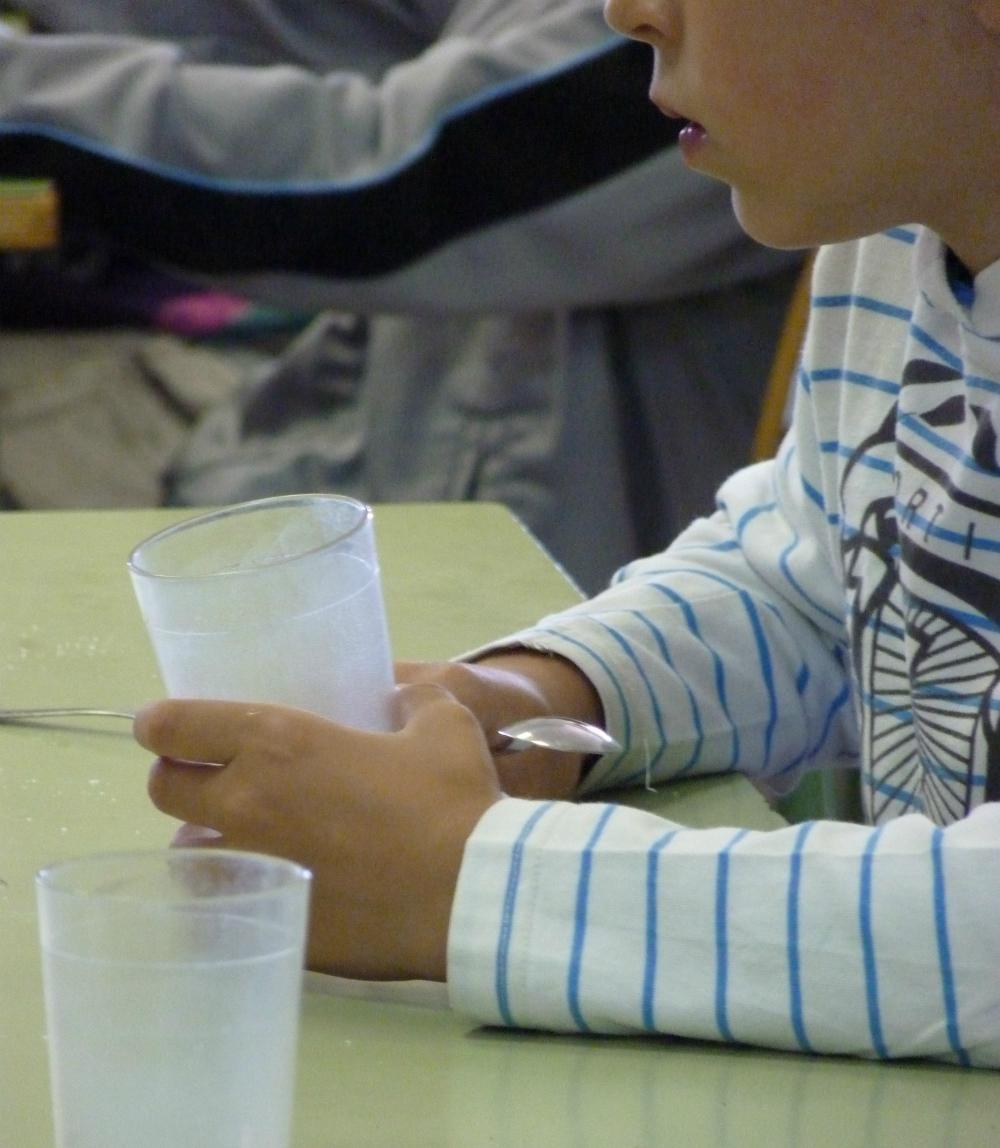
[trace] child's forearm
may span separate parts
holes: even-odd
[[[488,653],[477,660],[477,664],[521,675],[532,680],[546,699],[553,714],[574,717],[602,726],[604,722],[603,708],[597,692],[590,680],[576,665],[561,656],[523,647],[512,647]]]

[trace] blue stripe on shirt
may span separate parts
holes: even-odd
[[[712,663],[718,703],[732,731],[732,753],[729,767],[734,766],[738,758],[738,742],[735,730],[735,723],[729,710],[726,690],[725,669],[721,658],[718,653],[702,636],[693,607],[687,599],[671,588],[658,583],[653,583],[650,588],[657,591],[680,608],[690,632],[701,644],[709,655]]]
[[[880,1012],[877,966],[872,915],[871,893],[873,861],[879,838],[884,830],[884,826],[874,830],[870,836],[861,859],[859,899],[859,921],[864,967],[866,1002],[870,1036],[874,1050],[879,1057],[887,1059],[889,1054],[884,1037]]]
[[[647,856],[646,908],[646,947],[642,997],[642,1022],[645,1029],[651,1032],[657,1031],[655,1016],[655,990],[657,974],[659,923],[658,883],[660,855],[681,830],[674,829],[665,833],[653,843]]]
[[[750,593],[728,579],[706,572],[698,571],[704,576],[736,592],[745,611],[756,646],[761,674],[768,700],[768,719],[764,732],[764,750],[763,761],[758,771],[766,772],[770,762],[774,733],[778,718],[777,696],[769,642],[754,601]],[[737,535],[742,539],[743,529],[758,512],[767,508],[760,507],[744,516],[737,525]],[[739,761],[739,745],[734,745],[737,754],[734,763]],[[738,733],[734,726],[734,735]]]
[[[654,764],[665,750],[666,732],[663,723],[662,712],[658,696],[640,659],[632,645],[619,631],[606,622],[595,619],[617,643],[634,666],[644,685],[656,727],[659,747],[655,756],[644,763],[644,769],[652,770]],[[666,660],[662,639],[639,611],[629,611],[630,615],[644,622],[658,640],[661,655]],[[642,746],[643,752],[648,754],[648,747]]]
[[[740,597],[747,613],[756,644],[761,671],[768,698],[768,719],[764,732],[764,754],[761,768],[763,772],[767,772],[771,764],[774,734],[778,720],[778,704],[770,646],[759,615],[749,594],[741,590]]]
[[[810,373],[811,383],[839,383],[846,382],[853,385],[885,393],[894,397],[898,395],[900,388],[899,380],[885,379],[860,372],[845,370],[839,367],[813,369]]]
[[[695,734],[691,750],[687,759],[671,776],[678,777],[695,767],[700,760],[704,739],[703,725],[696,695],[686,677],[677,673],[677,678],[683,687],[691,710],[691,719]],[[676,673],[675,666],[664,633],[654,625],[645,615],[638,611],[633,611],[634,615],[646,628],[654,640],[664,664]],[[658,704],[655,711],[658,729],[663,739],[662,743],[655,754],[646,765],[647,773],[652,774],[664,752],[669,738],[666,730],[661,722]]]
[[[872,297],[850,293],[837,295],[815,295],[812,300],[812,309],[835,309],[854,308],[909,322],[913,311]]]
[[[894,461],[869,452],[858,454],[856,447],[850,444],[844,444],[835,439],[821,441],[818,445],[821,454],[831,454],[854,463],[885,474],[893,474],[895,467]]]
[[[923,538],[933,537],[971,551],[981,551],[985,553],[1000,553],[1000,539],[982,538],[971,536],[968,528],[960,531],[936,526],[935,520],[920,514],[897,498],[895,504],[897,517],[912,529],[922,530]],[[963,464],[982,470],[969,456],[962,456],[961,452],[954,453],[954,457],[961,458]]]
[[[804,1021],[801,980],[799,919],[799,903],[801,883],[802,853],[806,838],[815,826],[815,822],[806,822],[800,828],[796,836],[790,858],[790,874],[787,901],[787,957],[788,963],[790,1016],[795,1039],[802,1050],[811,1054],[814,1050],[808,1038]]]
[[[874,777],[870,770],[862,770],[862,782],[872,798],[876,796],[886,799],[882,803],[883,808],[890,802],[897,802],[902,808],[895,810],[895,815],[899,817],[904,811],[924,812],[924,803],[921,795],[904,784],[896,784]],[[912,783],[913,777],[913,770],[908,780]],[[893,772],[899,772],[899,766]]]
[[[622,734],[623,750],[609,768],[606,777],[611,776],[618,768],[627,755],[631,741],[631,717],[624,689],[608,662],[590,645],[554,627],[537,627],[537,632],[552,635],[581,650],[601,667],[616,692],[623,715],[623,729]]]
[[[728,896],[730,853],[735,845],[748,834],[749,830],[744,829],[737,832],[720,851],[717,863],[715,912],[716,954],[715,1018],[718,1030],[723,1040],[735,1042],[728,1018]]]
[[[555,803],[547,802],[536,809],[522,827],[513,847],[502,909],[501,923],[496,957],[495,986],[498,1008],[504,1024],[512,1028],[515,1023],[510,1009],[508,980],[509,972],[509,956],[514,917],[525,843],[541,818]]]
[[[912,245],[916,243],[916,233],[908,229],[901,227],[893,227],[887,229],[882,233],[885,237],[900,241]]]
[[[825,516],[827,512],[824,498],[820,490],[803,475],[799,475],[802,488],[806,495]]]
[[[820,733],[809,750],[809,760],[814,760],[826,742],[836,718],[842,709],[849,703],[851,696],[850,686],[846,684],[834,698],[827,709]]]
[[[582,957],[586,933],[590,881],[593,851],[609,820],[619,806],[608,804],[603,810],[594,829],[583,850],[577,889],[574,930],[568,975],[567,996],[569,1011],[578,1028],[583,1032],[590,1032],[580,1006],[580,984],[582,965]]]
[[[904,427],[915,435],[962,464],[963,467],[977,474],[993,478],[996,472],[982,465],[971,456],[931,427],[920,417],[908,414],[899,414],[898,425]]]
[[[813,596],[808,594],[791,570],[790,555],[797,549],[801,542],[801,538],[796,530],[791,541],[781,554],[779,560],[779,567],[787,582],[812,609],[832,622],[836,625],[843,625],[843,616],[826,608]]]
[[[931,849],[933,880],[934,913],[947,1032],[950,1045],[959,1062],[964,1066],[971,1066],[969,1054],[962,1044],[959,1030],[956,994],[947,923],[944,867],[943,858],[944,830],[936,826],[932,834]]]
[[[993,396],[1000,394],[1000,382],[980,376],[968,375],[965,380],[966,386],[969,390],[982,390]]]
[[[960,374],[964,374],[964,366],[961,359],[926,331],[918,325],[914,324],[911,328],[911,334],[914,340],[935,354],[944,363],[949,366]]]
[[[973,628],[981,631],[1000,632],[1000,623],[986,617],[980,613],[954,609],[946,610],[947,616],[957,621],[966,623]]]
[[[753,599],[748,592],[729,579],[705,570],[684,570],[683,573],[718,583],[728,590],[736,592],[744,608],[756,645],[761,672],[769,703],[769,720],[765,737],[765,751],[769,752],[770,741],[777,718],[777,701],[768,641]],[[741,752],[739,728],[732,720],[726,703],[724,671],[721,660],[711,646],[705,643],[706,649],[711,651],[716,670],[716,685],[721,707],[731,725],[733,752],[730,767],[736,767],[741,759]],[[657,572],[667,574],[675,572],[668,568]],[[666,588],[657,586],[662,592],[667,593]],[[700,633],[695,633],[702,641]]]

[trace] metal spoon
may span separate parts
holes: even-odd
[[[111,717],[133,720],[135,715],[133,712],[121,710],[78,707],[25,708],[0,709],[0,723],[31,722],[37,720],[70,716]]]
[[[603,729],[581,720],[564,717],[543,717],[531,718],[508,724],[497,730],[498,735],[509,738],[510,742],[493,751],[498,754],[509,754],[536,747],[568,752],[587,754],[601,754],[622,748],[620,744]]]
[[[599,754],[622,748],[619,743],[603,729],[577,719],[541,716],[510,723],[496,732],[509,741],[493,752],[506,755],[532,748],[544,748],[559,751],[586,754]],[[119,718],[132,721],[135,715],[131,711],[82,707],[35,707],[31,708],[0,709],[0,723],[29,723],[33,721],[73,716]]]

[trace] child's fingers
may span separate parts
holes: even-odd
[[[393,705],[397,726],[417,739],[444,738],[450,733],[474,733],[483,740],[482,729],[476,716],[442,686],[429,683],[402,685],[395,690]]]
[[[229,764],[254,735],[250,732],[256,729],[258,738],[266,721],[281,722],[282,708],[263,704],[208,700],[168,699],[147,704],[138,710],[133,725],[133,733],[138,743],[161,757],[192,762],[209,762],[222,765]]]
[[[189,764],[159,757],[150,769],[147,788],[151,801],[157,809],[183,822],[219,830],[223,827],[219,823],[222,806],[218,794],[223,771],[217,766]]]
[[[226,840],[218,831],[190,823],[184,823],[177,831],[172,839],[171,845],[176,848],[206,848],[213,847],[218,848],[227,846]]]

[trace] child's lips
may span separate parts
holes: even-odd
[[[660,112],[667,118],[688,121],[678,134],[678,141],[685,158],[690,158],[707,138],[707,132],[705,128],[700,122],[691,119],[654,92],[650,92],[651,100]]]
[[[706,130],[701,124],[696,121],[688,121],[686,125],[680,130],[679,137],[682,141],[686,139],[692,142],[700,142],[707,134]]]
[[[694,166],[706,140],[708,134],[704,126],[695,121],[689,121],[681,130],[678,135],[678,144],[685,163]]]
[[[707,135],[703,125],[687,116],[654,94],[651,98],[653,103],[666,118],[686,120],[687,124],[681,131],[681,137],[686,134],[693,135],[700,139]]]

